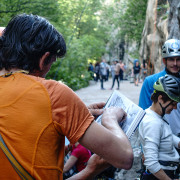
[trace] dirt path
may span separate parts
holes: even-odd
[[[113,90],[109,90],[112,84],[112,79],[108,79],[110,80],[104,83],[104,88],[106,88],[106,90],[101,90],[100,87],[100,82],[96,83],[92,81],[90,84],[92,84],[91,85],[85,88],[79,89],[81,90],[76,91],[76,93],[86,105],[88,105],[92,103],[104,101],[105,103],[109,97],[113,91]],[[120,89],[119,91],[135,103],[138,104],[139,96],[142,83],[139,83],[139,86],[135,86],[132,82],[131,84],[130,81],[124,81],[120,83]],[[114,90],[117,88],[117,82],[115,82]]]

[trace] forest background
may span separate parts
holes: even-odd
[[[108,54],[110,61],[114,55],[115,50],[116,51],[117,57],[123,59],[125,49],[120,48],[124,45],[135,44],[136,48],[130,53],[133,59],[139,58],[139,50],[141,42],[141,38],[146,18],[146,12],[148,0],[45,0],[0,0],[0,26],[6,26],[8,22],[14,15],[22,13],[35,14],[42,16],[48,19],[63,36],[67,44],[67,55],[62,59],[58,59],[56,63],[54,63],[46,78],[60,80],[75,90],[79,89],[88,85],[91,77],[88,71],[87,72],[89,62],[100,62],[103,55]],[[157,9],[167,9],[166,5],[157,6]]]

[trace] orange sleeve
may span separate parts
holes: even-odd
[[[50,95],[52,110],[52,115],[55,127],[61,135],[65,135],[68,139],[73,144],[79,140],[85,132],[94,119],[94,118],[90,113],[86,106],[74,92],[68,87],[62,83],[59,82],[53,81],[53,85],[55,83],[55,85],[51,86],[50,85],[51,89]]]

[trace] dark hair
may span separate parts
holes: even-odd
[[[164,103],[168,101],[172,101],[168,96],[167,94],[161,91],[159,91],[155,90],[151,96],[151,100],[155,103],[157,103],[158,99],[159,96],[162,95],[162,99],[164,102]]]
[[[4,31],[2,36],[0,38],[0,70],[4,69],[9,70],[13,68],[17,68],[25,70],[32,72],[39,69],[39,60],[46,52],[50,52],[50,57],[54,55],[58,57],[63,57],[66,52],[66,45],[64,40],[62,36],[45,18],[35,15],[20,14],[11,19]],[[45,61],[46,65],[49,63]],[[46,59],[49,61],[49,58]]]

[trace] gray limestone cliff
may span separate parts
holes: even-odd
[[[175,38],[180,39],[180,24],[179,26],[180,20],[180,1],[178,0],[149,0],[148,2],[146,14],[146,19],[142,35],[142,37],[140,49],[140,59],[146,59],[146,60],[151,68],[151,72],[149,73],[156,73],[160,71],[163,67],[161,52],[161,48],[165,40],[172,38]]]

